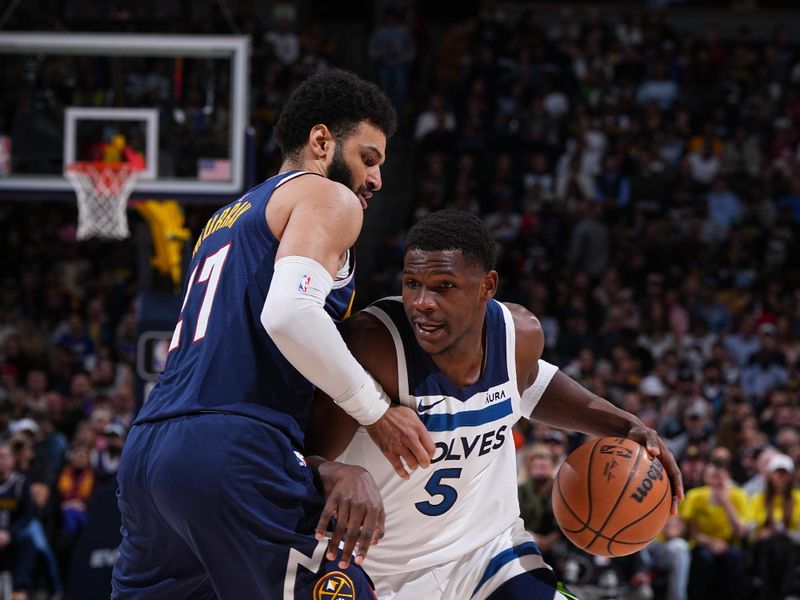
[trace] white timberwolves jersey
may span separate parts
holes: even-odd
[[[436,447],[431,466],[426,470],[416,469],[407,481],[400,479],[364,430],[360,428],[349,446],[338,460],[366,468],[374,477],[382,493],[386,514],[385,538],[370,549],[365,565],[368,573],[377,577],[427,568],[456,559],[488,543],[510,527],[519,517],[515,452],[511,428],[521,416],[515,364],[515,331],[511,314],[505,306],[493,300],[488,303],[486,313],[486,365],[478,381],[465,389],[459,388],[442,373],[416,342],[399,298],[386,298],[365,310],[382,321],[391,333],[396,348],[400,403],[416,410],[427,428]]]

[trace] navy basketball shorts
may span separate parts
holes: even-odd
[[[118,502],[122,519],[122,540],[112,579],[112,599],[202,599],[239,600],[245,598],[265,600],[373,600],[372,586],[361,568],[353,564],[345,571],[323,557],[327,541],[317,542],[313,534],[323,503],[310,470],[285,435],[264,422],[239,415],[203,413],[134,426],[125,444],[118,474]]]

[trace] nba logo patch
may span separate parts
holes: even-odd
[[[307,463],[303,455],[297,451],[293,451],[295,455],[298,460],[298,463],[302,466],[306,467]]]
[[[344,573],[340,571],[333,571],[326,574],[319,579],[316,584],[313,591],[313,600],[353,600],[355,597],[355,587],[351,579]]]
[[[307,290],[310,283],[311,279],[310,275],[305,274],[302,278],[297,290],[303,293],[307,293]]]

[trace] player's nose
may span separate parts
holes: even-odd
[[[436,309],[436,305],[434,297],[432,293],[424,288],[420,288],[413,301],[414,308],[421,312],[430,312]]]
[[[381,172],[379,167],[374,167],[368,171],[367,175],[366,184],[369,190],[373,192],[376,192],[380,190],[382,186],[382,181]]]

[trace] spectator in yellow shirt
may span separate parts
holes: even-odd
[[[738,544],[748,530],[746,522],[748,502],[746,493],[731,482],[727,464],[724,460],[714,459],[705,466],[704,485],[688,491],[679,513],[689,526],[690,541],[693,545],[689,582],[689,600],[710,600],[716,598],[728,600],[739,600],[744,598],[745,587],[744,566],[744,553]]]
[[[759,599],[783,598],[798,591],[796,576],[797,552],[795,544],[800,540],[800,490],[793,488],[794,462],[787,454],[776,454],[769,460],[764,490],[758,493],[752,498],[750,508],[750,519],[753,529],[752,535],[755,546],[755,564],[759,577],[762,582]]]

